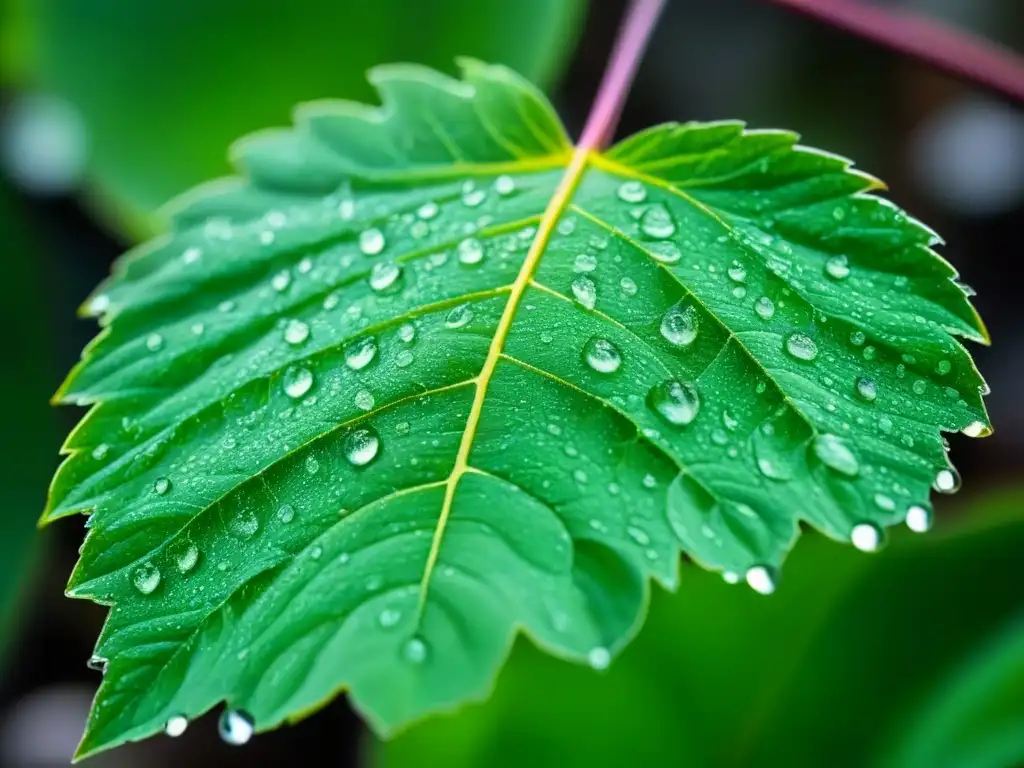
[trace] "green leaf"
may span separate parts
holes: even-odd
[[[20,11],[14,18],[22,32],[6,41],[22,81],[68,100],[81,113],[90,141],[89,177],[102,210],[139,230],[151,234],[157,208],[186,188],[229,172],[223,149],[239,135],[271,125],[284,124],[294,103],[327,95],[362,100],[374,98],[363,74],[369,67],[391,61],[416,61],[447,68],[456,55],[469,55],[509,65],[539,83],[552,83],[572,49],[585,7],[583,0],[517,0],[513,2],[480,2],[476,0],[374,0],[307,0],[300,5],[261,0],[195,0],[111,4],[106,0],[14,0]]]
[[[744,575],[757,590],[768,592],[803,520],[832,537],[873,549],[889,524],[927,525],[930,484],[954,485],[939,430],[987,431],[979,374],[953,334],[984,340],[984,331],[949,265],[930,250],[934,234],[870,192],[879,184],[834,156],[797,147],[791,132],[745,131],[740,123],[666,125],[638,134],[602,155],[574,150],[544,97],[507,69],[464,60],[461,82],[409,64],[373,70],[384,108],[321,101],[298,109],[296,130],[266,132],[241,143],[234,154],[246,178],[205,188],[180,203],[173,234],[135,250],[87,305],[106,327],[60,392],[66,401],[96,404],[69,439],[45,519],[91,510],[90,530],[68,591],[113,606],[96,652],[109,660],[80,754],[151,734],[172,716],[194,717],[224,699],[266,729],[310,711],[344,688],[377,732],[386,734],[425,714],[484,697],[518,630],[554,655],[600,668],[637,632],[652,580],[675,587],[680,549],[710,569]]]
[[[989,768],[1019,764],[1020,723],[1024,713],[1024,691],[1021,687],[1020,622],[1024,606],[1017,564],[1024,541],[1024,492],[974,496],[952,521],[943,517],[934,536],[897,533],[887,550],[869,558],[817,536],[809,536],[786,563],[785,588],[768,601],[696,568],[683,569],[677,595],[655,594],[644,631],[604,676],[560,663],[519,641],[488,703],[416,726],[378,749],[378,765],[511,768],[528,762],[537,768],[595,768],[629,765],[761,766],[879,768]]]

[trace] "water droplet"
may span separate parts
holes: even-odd
[[[87,661],[86,664],[87,668],[93,671],[97,671],[105,675],[108,665],[108,660],[102,657],[93,654]]]
[[[657,480],[651,473],[646,473],[642,480],[642,484],[645,488],[652,489],[657,486]]]
[[[595,255],[588,253],[580,253],[575,257],[574,264],[574,271],[578,273],[585,273],[594,271],[597,266],[597,260]]]
[[[403,323],[398,330],[398,335],[401,341],[406,343],[410,343],[415,339],[416,333],[416,327],[411,323]]]
[[[745,268],[737,262],[734,262],[733,265],[728,268],[727,273],[729,278],[733,281],[739,283],[745,282],[747,274]]]
[[[348,347],[345,351],[345,360],[346,364],[351,370],[358,371],[364,369],[375,359],[377,352],[377,345],[374,337],[368,336],[357,341]]]
[[[420,664],[426,661],[428,654],[428,649],[426,644],[422,639],[414,637],[407,641],[403,650],[403,655],[406,660],[415,664]]]
[[[197,564],[200,554],[198,547],[193,542],[187,542],[184,546],[178,553],[176,559],[176,564],[178,571],[182,574],[187,574],[193,570]]]
[[[305,467],[308,474],[314,475],[318,472],[320,467],[319,462],[317,458],[313,456],[308,456],[305,461]]]
[[[359,238],[359,246],[360,250],[364,255],[371,256],[379,254],[382,252],[385,246],[385,239],[381,231],[375,228],[371,228],[360,233]]]
[[[412,352],[408,350],[400,350],[395,356],[394,361],[397,368],[405,368],[412,364],[414,360],[414,356]]]
[[[650,205],[640,218],[640,230],[649,237],[658,240],[665,240],[676,233],[676,224],[665,205],[659,204]]]
[[[943,359],[937,363],[935,368],[936,372],[940,375],[945,375],[949,373],[952,366],[950,361]]]
[[[467,186],[463,189],[462,201],[465,206],[473,208],[479,206],[485,200],[486,194],[484,190],[472,188],[472,182],[467,182]]]
[[[986,437],[992,434],[992,428],[980,421],[974,421],[963,429],[962,433],[970,438]]]
[[[583,357],[586,364],[597,373],[610,374],[615,372],[621,367],[622,359],[618,349],[612,342],[602,338],[594,337],[587,342],[584,347]]]
[[[853,545],[859,550],[865,552],[874,552],[878,550],[882,541],[882,532],[875,524],[866,522],[855,525],[852,529],[850,537]]]
[[[785,349],[793,358],[803,361],[812,361],[817,357],[818,351],[817,346],[813,339],[806,335],[801,333],[793,333],[785,340]]]
[[[279,509],[277,515],[279,520],[283,523],[289,523],[295,518],[295,508],[290,504],[284,504]]]
[[[909,507],[906,514],[905,523],[910,530],[916,533],[925,533],[931,529],[933,522],[933,515],[931,510],[919,505],[914,505]]]
[[[919,395],[923,395],[926,391],[927,386],[924,380],[919,379],[914,382],[912,386],[912,390],[915,394]]]
[[[957,493],[961,486],[961,479],[959,474],[955,468],[950,467],[942,469],[937,474],[933,486],[936,491],[947,494]]]
[[[777,580],[773,569],[768,566],[757,565],[750,568],[746,573],[745,577],[748,585],[757,592],[764,595],[770,595],[775,591]]]
[[[634,296],[637,292],[638,288],[636,282],[632,279],[628,277],[622,277],[620,280],[620,287],[623,293],[629,296]]]
[[[874,503],[882,510],[890,512],[895,509],[895,501],[890,497],[881,493],[876,493],[874,496]]]
[[[646,531],[636,526],[631,526],[627,528],[627,533],[632,540],[639,546],[646,546],[650,544],[650,538]]]
[[[314,380],[313,375],[307,368],[300,366],[287,368],[282,377],[283,390],[288,397],[295,399],[301,398],[310,391]]]
[[[255,729],[255,722],[251,715],[241,710],[225,710],[220,716],[218,727],[220,737],[225,743],[235,746],[245,745],[251,738]]]
[[[188,719],[181,715],[171,716],[166,723],[164,727],[164,731],[167,736],[174,738],[181,736],[186,730],[188,726]]]
[[[344,444],[345,455],[350,464],[359,467],[367,465],[375,459],[379,453],[380,441],[376,432],[371,427],[356,429],[346,437]]]
[[[699,326],[699,317],[696,309],[691,305],[685,307],[681,301],[669,308],[663,316],[660,326],[660,331],[663,338],[673,346],[679,348],[686,347],[693,343],[698,334]]]
[[[858,461],[850,449],[839,437],[829,434],[823,434],[816,437],[813,444],[815,454],[821,462],[836,472],[849,477],[856,477],[859,473],[860,469]]]
[[[770,320],[773,316],[775,312],[775,306],[771,299],[766,296],[762,296],[755,302],[754,307],[755,313],[763,320]]]
[[[310,332],[307,324],[300,320],[292,319],[286,324],[284,332],[284,338],[287,343],[293,345],[299,345],[305,342],[309,337]]]
[[[319,560],[322,556],[323,550],[322,546],[316,544],[309,548],[309,555],[311,559],[315,561]]]
[[[163,347],[164,341],[163,337],[158,333],[150,333],[146,339],[146,346],[149,351],[154,352],[158,351]]]
[[[864,333],[859,331],[855,331],[850,334],[850,342],[855,346],[860,346],[864,344],[866,340],[866,337]]]
[[[446,316],[445,321],[446,328],[454,329],[464,327],[472,320],[474,314],[469,304],[461,304],[451,309]]]
[[[288,288],[291,282],[291,273],[287,270],[281,270],[271,278],[271,287],[277,292],[283,292]]]
[[[866,402],[875,402],[877,395],[877,386],[873,380],[865,377],[859,377],[856,383],[856,391],[859,397]]]
[[[664,421],[675,426],[685,426],[693,422],[699,412],[700,402],[698,391],[693,384],[676,380],[669,380],[658,385],[651,389],[648,396],[648,401],[650,405]]]
[[[428,201],[420,206],[417,210],[416,215],[422,220],[430,220],[434,218],[438,215],[440,209],[437,203],[432,201]]]
[[[514,179],[508,175],[502,174],[497,177],[494,182],[494,188],[497,194],[501,196],[507,196],[511,194],[515,191],[516,185]]]
[[[152,594],[157,588],[161,581],[161,574],[159,569],[152,563],[144,563],[134,570],[132,574],[132,582],[134,586],[141,594],[146,595]]]
[[[164,495],[171,489],[171,481],[165,477],[160,477],[155,480],[153,488],[153,492],[158,495]]]
[[[378,615],[378,622],[382,628],[390,628],[395,626],[400,621],[401,617],[400,611],[393,609],[385,609]]]
[[[251,538],[255,535],[259,528],[259,520],[255,514],[250,510],[244,507],[240,507],[229,519],[229,528],[231,533],[242,540],[247,540]]]
[[[587,659],[589,665],[596,670],[604,670],[609,666],[611,659],[610,651],[603,647],[595,647],[588,652]]]
[[[629,203],[641,203],[646,199],[647,193],[646,189],[642,183],[638,181],[625,181],[618,187],[617,194],[618,198],[623,201]]]
[[[825,273],[831,278],[835,280],[842,280],[849,276],[850,270],[847,257],[844,255],[837,255],[828,259],[825,264]]]
[[[375,262],[369,275],[369,284],[372,290],[376,292],[383,292],[396,286],[402,273],[402,268],[393,262]]]
[[[475,238],[467,238],[460,242],[457,248],[458,259],[461,264],[466,265],[474,265],[478,264],[483,260],[484,254],[483,246],[479,240]]]
[[[673,264],[679,262],[682,255],[680,250],[673,242],[653,242],[646,244],[646,248],[656,261],[666,264]]]
[[[374,407],[375,399],[369,391],[365,389],[361,389],[356,394],[354,398],[354,402],[357,408],[364,411],[369,411]]]
[[[94,448],[91,453],[92,458],[96,460],[100,460],[104,459],[107,455],[109,451],[109,447],[106,443],[101,443]]]
[[[581,276],[573,280],[571,287],[573,293],[576,299],[580,304],[589,309],[593,309],[596,303],[596,287],[594,283],[590,278]]]

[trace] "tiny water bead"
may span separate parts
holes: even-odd
[[[923,533],[927,532],[931,529],[933,522],[933,514],[931,510],[919,505],[912,505],[907,511],[905,519],[905,523],[910,530],[916,533]]]
[[[146,563],[136,568],[132,575],[132,583],[136,590],[144,595],[150,595],[157,589],[161,581],[161,574],[159,569],[152,563]]]
[[[428,654],[428,648],[425,642],[421,638],[414,637],[406,642],[403,651],[403,655],[406,660],[415,664],[420,664],[426,661]]]
[[[515,181],[510,175],[502,174],[496,178],[493,185],[496,193],[501,196],[507,196],[511,194],[515,191],[516,187]]]
[[[287,343],[293,345],[299,345],[305,342],[309,337],[310,333],[308,325],[304,322],[296,319],[292,319],[287,322],[284,332],[284,338]]]
[[[170,737],[176,738],[184,734],[188,726],[188,719],[184,716],[178,715],[170,718],[166,723],[164,729],[165,734]]]
[[[385,609],[378,615],[378,623],[383,628],[391,628],[398,624],[401,618],[401,612],[394,609]]]
[[[596,670],[603,670],[607,669],[611,661],[611,655],[608,649],[599,646],[592,649],[588,652],[587,659],[589,665]]]
[[[594,309],[597,296],[595,283],[588,277],[581,276],[572,281],[571,287],[574,297],[580,304],[588,309]]]
[[[300,366],[287,368],[282,377],[283,390],[287,396],[293,399],[297,399],[302,397],[308,393],[312,387],[314,379],[313,375],[307,368]]]
[[[825,273],[834,280],[842,280],[849,276],[850,270],[847,257],[843,255],[838,255],[828,259],[825,264]]]
[[[668,210],[664,205],[659,203],[650,206],[643,214],[640,219],[640,229],[646,236],[658,240],[664,240],[676,234],[676,224]]]
[[[470,266],[478,264],[483,260],[484,254],[483,246],[479,240],[475,238],[467,238],[459,243],[457,250],[458,259],[461,264]]]
[[[688,347],[696,339],[699,329],[699,317],[695,306],[678,303],[668,309],[661,319],[660,332],[663,338],[671,345],[678,348]]]
[[[393,262],[376,262],[372,267],[369,278],[369,284],[372,290],[379,293],[396,286],[402,274],[402,268]]]
[[[255,722],[253,717],[243,710],[225,710],[220,717],[218,725],[218,731],[222,740],[229,745],[238,746],[243,745],[251,739],[255,729]]]
[[[473,318],[474,314],[472,309],[469,304],[460,304],[450,310],[447,314],[445,320],[445,327],[452,329],[456,329],[466,326]]]
[[[618,187],[617,194],[618,198],[624,202],[634,204],[643,202],[646,199],[647,193],[646,189],[642,183],[638,181],[625,181]]]
[[[198,562],[200,554],[198,547],[193,542],[188,542],[178,554],[176,558],[176,565],[179,572],[184,575],[189,573],[194,569]]]
[[[277,514],[278,518],[281,522],[286,524],[292,522],[295,517],[295,509],[293,505],[289,504],[284,504],[279,509]]]
[[[357,341],[348,347],[345,351],[344,355],[346,364],[351,370],[358,371],[364,369],[375,359],[377,352],[377,345],[374,337],[368,336]]]
[[[153,492],[158,495],[164,495],[171,489],[171,481],[165,477],[160,477],[155,480],[153,488]]]
[[[877,397],[877,386],[873,380],[865,377],[859,377],[856,382],[856,391],[858,396],[865,402],[874,402]]]
[[[933,484],[934,489],[939,492],[947,494],[957,493],[961,486],[961,479],[959,474],[955,468],[950,467],[940,470],[937,474]]]
[[[764,595],[770,595],[775,591],[777,580],[773,569],[768,566],[757,565],[750,568],[746,573],[745,578],[748,585],[757,592]]]
[[[775,310],[775,306],[771,299],[765,296],[761,296],[755,303],[754,306],[755,313],[763,320],[769,320],[774,316]]]
[[[610,374],[616,372],[622,364],[622,358],[618,349],[613,343],[606,339],[595,337],[589,340],[584,346],[583,355],[584,362],[594,371],[603,374]]]
[[[650,390],[648,397],[649,404],[664,421],[674,426],[686,426],[693,422],[699,412],[700,406],[700,398],[696,388],[692,383],[675,380],[669,380],[658,385]]]
[[[379,229],[371,228],[361,232],[359,236],[359,249],[364,255],[371,256],[379,254],[382,252],[385,246],[385,239],[383,234]]]
[[[344,451],[347,461],[354,466],[360,467],[367,465],[377,457],[380,447],[380,440],[376,432],[370,428],[361,428],[353,431],[346,438],[344,442]]]
[[[271,287],[277,292],[282,292],[286,290],[291,283],[291,273],[287,270],[281,270],[271,278]]]
[[[850,538],[853,545],[859,550],[865,552],[874,552],[878,550],[882,542],[882,533],[879,527],[872,523],[859,523],[852,528]]]
[[[802,333],[793,333],[785,339],[785,348],[789,355],[798,360],[809,362],[815,360],[818,354],[818,349],[816,344],[812,338]]]
[[[820,461],[834,471],[848,477],[856,477],[859,473],[860,469],[858,461],[847,445],[837,436],[829,434],[823,434],[816,437],[813,444],[814,453]]]

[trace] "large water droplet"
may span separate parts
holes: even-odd
[[[357,341],[348,347],[345,351],[345,361],[347,366],[351,369],[357,371],[364,369],[375,359],[377,352],[377,345],[374,337],[368,336]]]
[[[633,296],[637,293],[638,287],[635,281],[627,276],[625,276],[620,279],[620,288],[626,296]]]
[[[403,650],[403,655],[406,660],[415,664],[420,664],[426,661],[428,654],[428,648],[426,644],[422,639],[414,637],[407,641]]]
[[[747,274],[745,268],[737,262],[734,262],[733,265],[728,268],[727,273],[729,278],[733,281],[739,283],[745,283]]]
[[[293,345],[299,345],[305,342],[309,337],[310,332],[307,324],[300,320],[292,319],[287,322],[284,332],[284,338],[287,343]]]
[[[220,716],[218,727],[219,734],[222,740],[229,745],[238,746],[245,744],[251,739],[255,729],[255,722],[252,716],[241,710],[225,710]]]
[[[595,647],[588,652],[587,659],[589,665],[596,670],[604,670],[609,666],[611,659],[611,655],[608,649],[601,647]]]
[[[757,592],[764,595],[770,595],[775,591],[777,579],[774,569],[769,566],[756,565],[750,568],[746,573],[745,577],[749,586]]]
[[[187,574],[193,570],[198,562],[200,554],[198,547],[193,542],[187,542],[184,546],[178,553],[176,557],[176,564],[178,571],[182,574]]]
[[[468,324],[472,319],[474,315],[473,311],[469,304],[461,304],[451,309],[447,314],[445,320],[446,327],[453,329],[460,328]]]
[[[957,493],[961,486],[961,479],[959,474],[955,468],[950,467],[942,469],[937,474],[933,486],[936,491],[947,494]]]
[[[170,737],[175,738],[184,734],[188,726],[188,719],[181,715],[176,715],[167,720],[164,729],[165,734]]]
[[[785,349],[793,358],[803,361],[812,361],[818,356],[818,349],[816,344],[812,338],[802,333],[793,333],[785,340]]]
[[[278,518],[281,522],[286,524],[291,522],[295,517],[295,510],[293,505],[289,504],[283,504],[278,511]]]
[[[773,316],[775,312],[775,306],[771,299],[766,296],[762,296],[754,304],[755,313],[763,320],[770,320]]]
[[[359,247],[362,253],[368,256],[376,255],[381,253],[385,246],[385,239],[381,231],[375,228],[371,228],[360,233],[359,238]]]
[[[963,434],[971,438],[986,437],[992,434],[992,428],[980,421],[974,421],[962,430]]]
[[[679,262],[682,256],[680,249],[673,243],[669,241],[663,242],[652,242],[647,244],[646,248],[656,261],[666,264],[673,264]]]
[[[132,584],[141,594],[146,595],[152,594],[157,588],[161,581],[161,574],[159,569],[153,563],[144,563],[134,570],[132,574]]]
[[[406,343],[410,343],[415,339],[416,333],[416,327],[411,323],[403,323],[398,330],[398,335],[401,341]]]
[[[699,326],[699,317],[696,309],[692,305],[686,306],[681,302],[669,308],[663,316],[660,326],[660,330],[662,337],[673,346],[679,348],[686,347],[693,343],[698,334]]]
[[[596,303],[596,287],[593,281],[589,277],[581,276],[572,281],[571,288],[576,299],[580,304],[589,309],[593,309]]]
[[[285,394],[290,398],[297,399],[302,397],[309,392],[313,384],[313,375],[307,368],[300,366],[287,368],[282,377],[282,383]]]
[[[873,380],[865,377],[859,377],[856,383],[856,391],[859,397],[866,402],[874,402],[877,397],[877,386]]]
[[[859,550],[865,552],[874,552],[878,550],[882,542],[882,532],[875,524],[866,522],[855,525],[851,532],[851,543]]]
[[[590,368],[598,373],[609,374],[613,373],[621,367],[622,359],[618,349],[612,342],[602,338],[594,337],[585,344],[583,352],[583,359]]]
[[[618,187],[617,194],[620,200],[631,204],[640,203],[646,199],[647,193],[646,189],[642,183],[638,181],[625,181]]]
[[[507,196],[511,194],[515,191],[516,185],[514,179],[508,175],[502,174],[497,177],[494,182],[494,189],[497,194],[501,196]]]
[[[829,434],[823,434],[816,437],[813,444],[815,454],[821,462],[833,470],[849,477],[856,477],[859,473],[860,469],[858,461],[850,449],[839,437]]]
[[[160,477],[155,480],[153,488],[153,492],[158,495],[164,495],[171,489],[171,481],[165,477]]]
[[[402,269],[397,263],[386,261],[374,263],[369,276],[369,284],[372,290],[379,293],[386,291],[396,286],[402,273]]]
[[[575,272],[580,273],[586,273],[594,271],[597,266],[597,260],[596,256],[590,253],[580,253],[575,257],[573,267]]]
[[[933,515],[931,510],[919,505],[914,505],[909,507],[906,514],[905,523],[910,530],[916,533],[925,533],[931,529],[933,522]]]
[[[831,278],[835,280],[842,280],[849,276],[850,270],[847,257],[843,255],[837,255],[828,259],[825,264],[825,273]]]
[[[685,426],[693,422],[699,412],[700,402],[698,391],[693,384],[676,380],[669,380],[658,385],[651,389],[648,396],[648,403],[664,421],[675,426]]]
[[[356,407],[363,411],[369,411],[374,407],[375,399],[371,392],[365,389],[361,389],[356,394],[354,398],[354,403]]]
[[[667,239],[676,233],[676,224],[668,210],[664,205],[659,203],[649,206],[640,219],[640,229],[646,236],[658,240]]]
[[[461,264],[466,265],[474,265],[478,264],[483,260],[484,254],[483,246],[479,240],[475,238],[467,238],[459,243],[457,249],[458,259]]]
[[[356,429],[347,436],[344,443],[344,450],[346,458],[353,466],[362,467],[373,461],[379,453],[380,441],[376,432],[371,427]]]

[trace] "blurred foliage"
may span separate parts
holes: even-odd
[[[381,762],[389,768],[425,765],[557,768],[663,764],[667,755],[675,755],[670,763],[700,766],[880,766],[906,768],[1006,768],[1024,759],[1024,585],[1019,576],[1019,554],[1024,543],[1024,492],[1002,494],[970,506],[969,515],[926,536],[897,535],[884,552],[870,556],[812,535],[789,558],[783,585],[768,599],[695,567],[684,567],[678,594],[655,593],[645,630],[604,675],[553,660],[520,639],[490,702],[418,726],[381,749]]]
[[[55,414],[48,406],[47,395],[53,384],[52,333],[45,310],[43,272],[38,249],[30,246],[23,206],[19,205],[8,187],[0,181],[0,241],[3,245],[3,269],[9,284],[14,288],[0,304],[0,327],[15,330],[6,334],[4,346],[3,374],[0,378],[0,401],[8,405],[4,418],[4,438],[0,443],[0,506],[3,510],[3,534],[0,538],[0,648],[10,639],[7,623],[13,620],[18,597],[25,585],[24,576],[39,546],[36,534],[35,523],[44,505],[46,487],[54,465],[53,452],[56,441]]]
[[[97,0],[0,0],[7,3],[4,62],[23,84],[67,99],[80,111],[88,131],[91,156],[89,173],[102,211],[141,236],[154,226],[153,212],[168,199],[198,183],[230,172],[225,149],[241,134],[289,122],[289,111],[296,102],[327,97],[372,100],[374,95],[364,76],[370,66],[395,61],[412,61],[454,72],[454,57],[464,55],[507,64],[541,85],[550,84],[573,48],[586,0],[517,0],[508,3],[473,0],[302,0],[293,4],[270,0],[180,0],[174,3]]]

